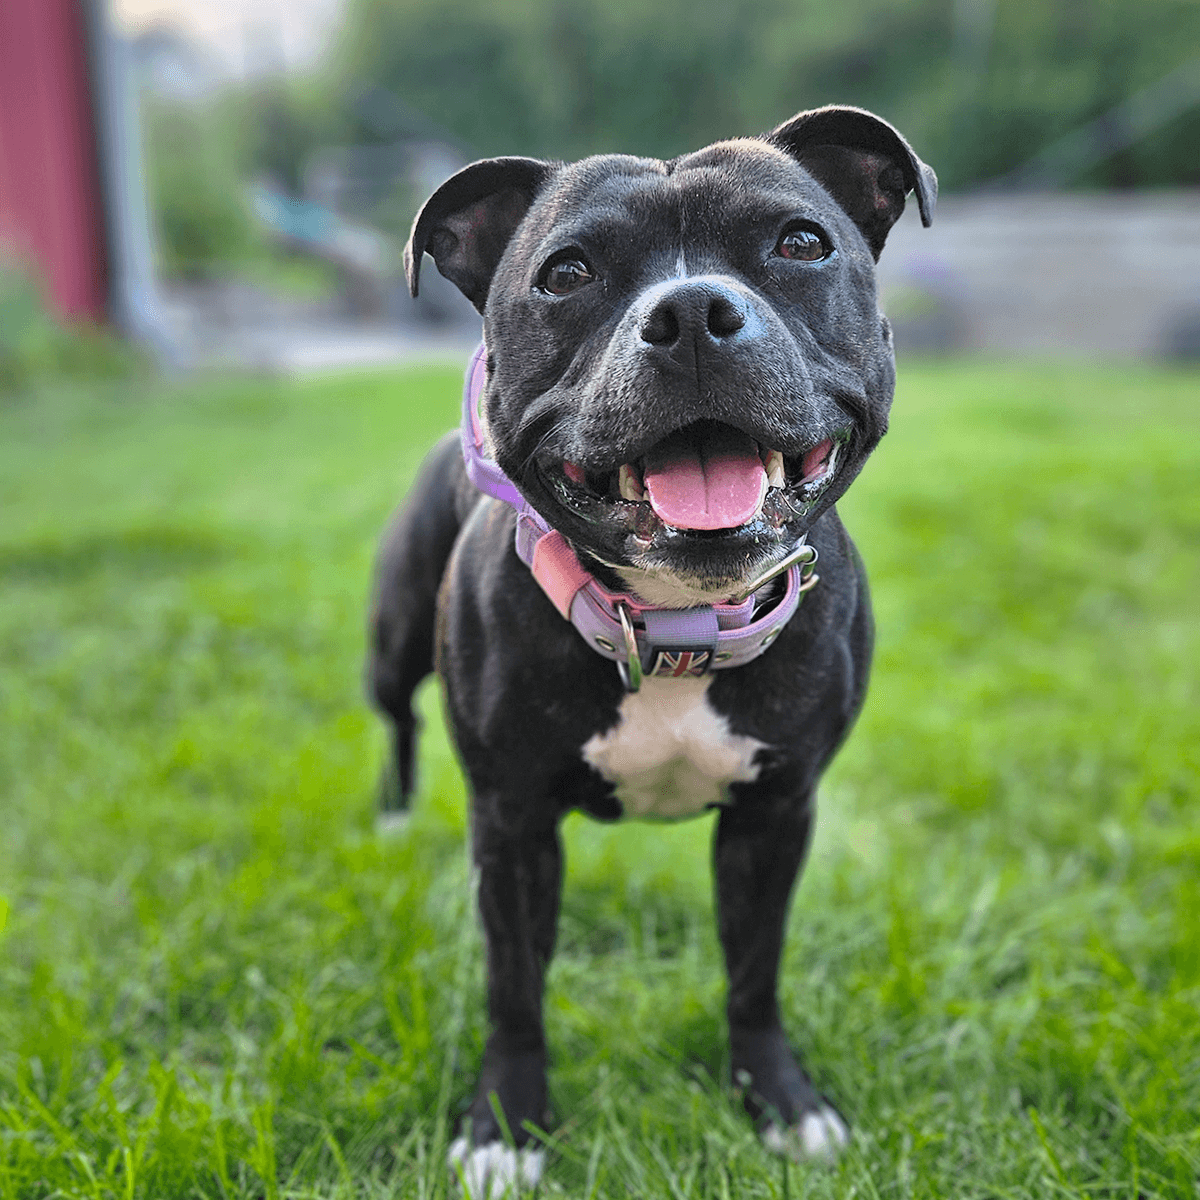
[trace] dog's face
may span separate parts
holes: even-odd
[[[886,428],[894,377],[890,332],[875,299],[874,262],[909,190],[915,189],[927,224],[936,192],[936,179],[888,124],[857,109],[828,109],[800,115],[766,137],[723,142],[668,163],[624,156],[594,157],[566,166],[525,159],[489,160],[464,169],[434,194],[416,221],[407,256],[413,290],[423,249],[484,313],[489,368],[483,409],[493,454],[535,508],[583,552],[616,571],[644,595],[654,585],[682,603],[723,600],[788,553],[812,522],[843,493]]]

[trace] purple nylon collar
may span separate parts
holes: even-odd
[[[811,571],[817,551],[807,546],[807,561],[789,566],[783,595],[771,604],[775,589],[766,584],[740,602],[673,610],[647,604],[632,595],[608,592],[581,564],[566,539],[529,504],[499,466],[486,455],[478,405],[486,379],[486,348],[481,344],[469,361],[464,380],[461,443],[468,477],[479,490],[512,506],[517,512],[516,551],[563,617],[569,619],[592,650],[617,663],[626,687],[635,691],[644,675],[664,677],[701,676],[709,671],[741,666],[760,656],[780,633],[818,577]]]

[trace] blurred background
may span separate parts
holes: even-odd
[[[414,304],[400,280],[400,251],[416,206],[449,172],[476,157],[509,152],[568,158],[613,149],[668,157],[723,136],[765,130],[799,109],[835,101],[866,105],[895,123],[939,173],[944,193],[932,231],[921,231],[911,211],[893,235],[880,268],[900,351],[1115,358],[1196,358],[1200,353],[1200,9],[1194,0],[1089,0],[737,0],[710,6],[663,0],[651,20],[635,0],[234,0],[5,0],[0,7],[0,387],[17,388],[43,373],[120,373],[146,361],[168,369],[249,368],[291,373],[460,353],[478,330],[473,311],[435,272]]]

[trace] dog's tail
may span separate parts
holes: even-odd
[[[433,670],[436,603],[442,575],[465,514],[479,496],[466,479],[457,430],[444,436],[425,458],[414,485],[385,532],[377,563],[367,671],[368,694],[392,723],[392,756],[384,771],[380,789],[380,806],[384,816],[406,812],[413,792],[415,741],[418,723],[412,709],[412,695],[419,682]]]

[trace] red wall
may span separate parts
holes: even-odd
[[[41,276],[53,307],[64,317],[103,319],[108,294],[103,214],[86,55],[86,32],[81,0],[0,0],[0,247],[16,254]]]

